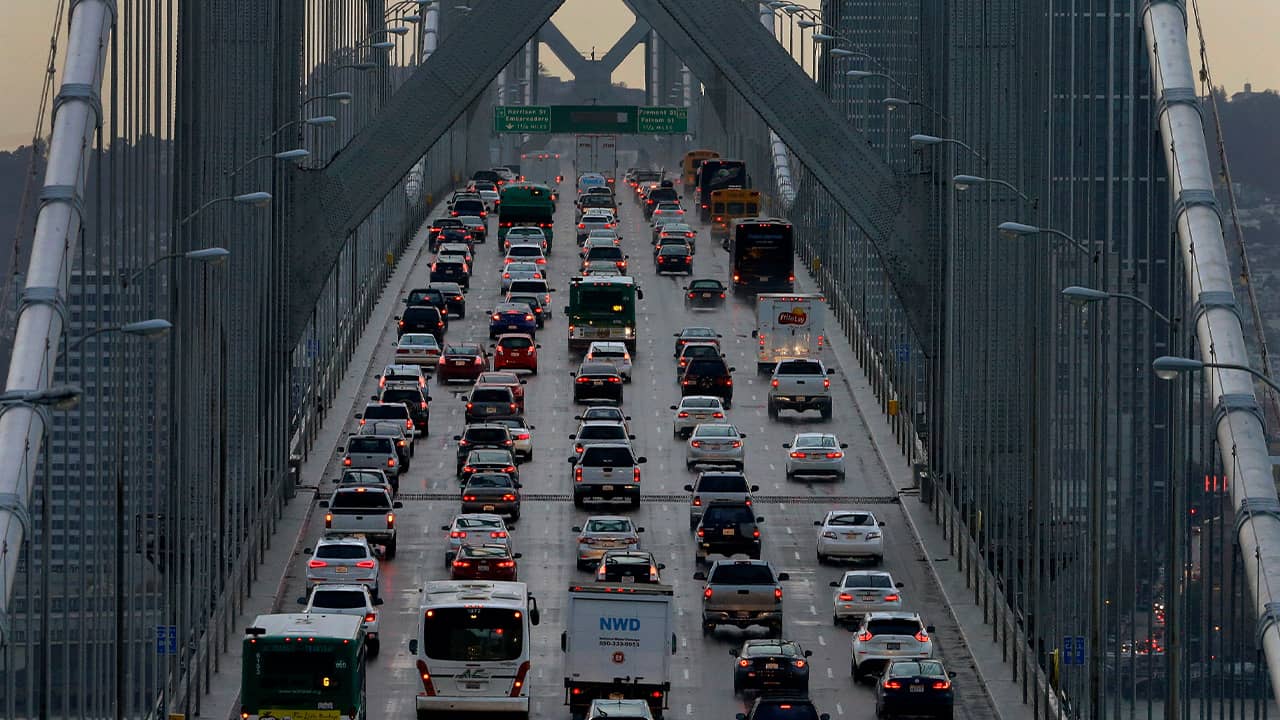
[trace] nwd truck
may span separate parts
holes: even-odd
[[[771,371],[778,361],[789,359],[816,359],[825,345],[825,297],[815,293],[762,293],[757,296],[757,327],[751,334],[757,341],[757,372],[763,374]]]
[[[583,718],[593,699],[642,699],[647,701],[655,718],[661,718],[670,688],[671,658],[676,650],[672,587],[662,585],[617,585],[598,583],[570,586],[564,632],[561,637],[561,647],[565,654],[565,700],[574,718]]]

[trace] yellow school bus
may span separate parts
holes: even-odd
[[[682,173],[681,179],[683,184],[682,194],[692,193],[696,195],[696,172],[700,164],[707,159],[720,157],[719,153],[711,150],[693,150],[686,153],[683,160]]]
[[[723,245],[727,241],[730,225],[734,219],[758,217],[761,213],[761,191],[752,189],[731,188],[712,191],[710,195],[711,240],[720,239]]]

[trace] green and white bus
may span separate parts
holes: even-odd
[[[632,277],[626,276],[587,276],[571,278],[566,313],[568,320],[568,347],[571,352],[585,351],[593,340],[623,341],[634,356],[636,349],[637,328],[636,323],[636,301],[643,298],[643,293]]]
[[[515,226],[535,226],[542,229],[547,239],[547,252],[552,249],[555,202],[552,190],[546,186],[534,183],[524,182],[522,183],[508,183],[502,186],[498,208],[498,241],[501,248],[508,230]]]
[[[279,720],[363,720],[366,716],[366,649],[363,616],[295,613],[260,615],[246,631],[243,641],[241,704],[241,719],[272,718]]]

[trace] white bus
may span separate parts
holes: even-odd
[[[416,638],[410,640],[409,649],[415,658],[422,689],[417,695],[416,707],[419,712],[474,713],[510,713],[528,717],[530,706],[526,683],[531,663],[531,627],[538,624],[539,613],[535,599],[529,594],[525,582],[433,581],[424,585]]]

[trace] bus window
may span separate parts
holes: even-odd
[[[725,203],[714,203],[712,211],[715,214],[725,214]]]

